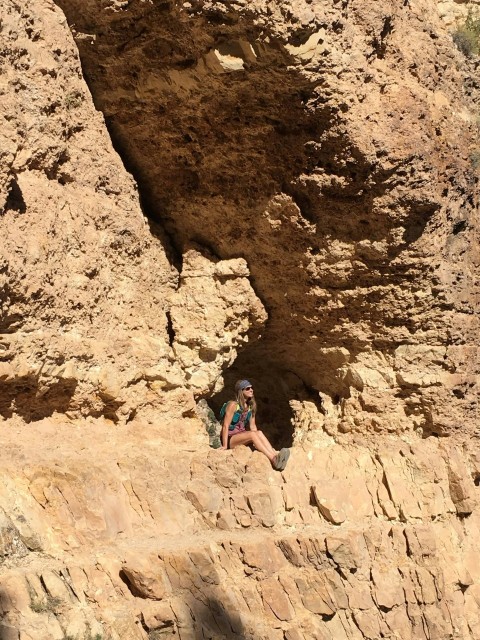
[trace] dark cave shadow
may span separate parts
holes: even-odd
[[[313,82],[302,73],[302,67],[273,34],[257,26],[248,9],[239,14],[232,6],[225,14],[210,8],[207,15],[180,10],[180,3],[171,1],[151,4],[133,4],[123,13],[106,12],[81,0],[56,0],[75,33],[91,35],[77,38],[82,67],[95,104],[103,114],[114,146],[138,184],[142,209],[151,222],[151,232],[162,240],[174,265],[179,266],[183,249],[193,240],[211,246],[224,258],[238,253],[237,239],[240,234],[255,247],[255,220],[275,193],[283,192],[291,196],[306,220],[318,226],[315,242],[321,249],[333,239],[353,241],[384,239],[399,223],[395,218],[375,209],[375,200],[396,187],[415,156],[401,158],[395,166],[387,168],[365,156],[348,138],[342,139],[333,129],[342,119],[342,108],[330,105],[322,92],[323,77]],[[379,263],[373,257],[361,256],[369,267],[385,266],[418,239],[439,206],[419,195],[400,203],[405,210],[403,242],[390,245],[388,257]],[[243,70],[223,72],[214,51],[246,52]],[[320,194],[308,177],[320,173],[334,177],[333,186],[324,185]],[[351,276],[358,286],[369,284],[367,275],[361,271]],[[254,278],[260,282],[252,252],[245,251]],[[306,34],[292,30],[291,41],[301,41]],[[235,212],[243,217],[250,211],[249,220],[235,220]],[[322,144],[304,146],[322,137]],[[385,272],[378,279],[385,284]],[[206,225],[203,212],[210,216]],[[195,108],[188,107],[194,97]]]
[[[142,208],[149,219],[160,224],[163,229],[154,229],[178,254],[192,238],[208,243],[217,227],[213,220],[205,229],[201,208],[206,205],[221,219],[224,215],[222,202],[241,210],[247,207],[260,211],[272,195],[287,188],[291,182],[307,165],[305,143],[328,128],[334,115],[330,106],[317,107],[315,114],[305,108],[315,84],[305,76],[281,42],[254,24],[254,16],[235,14],[235,19],[225,21],[179,10],[178,3],[132,4],[124,13],[112,15],[77,0],[56,0],[76,33],[99,34],[96,40],[77,38],[83,72],[97,109],[103,112],[113,145],[138,184]],[[230,48],[238,54],[247,50],[243,70],[232,72],[223,71],[214,51]],[[198,202],[198,214],[186,211],[185,203]],[[188,107],[193,98],[194,108]]]
[[[344,167],[332,163],[331,159],[339,152],[337,139],[333,141],[326,140],[321,146],[321,150],[310,156],[309,161],[312,165],[306,172],[322,170],[333,177],[343,179],[346,183],[340,188],[324,187],[320,194],[309,183],[303,184],[294,181],[286,190],[300,209],[304,218],[317,224],[318,235],[334,239],[358,242],[363,240],[383,241],[398,225],[405,229],[400,242],[390,244],[386,260],[372,260],[367,256],[362,256],[362,260],[374,267],[388,264],[417,240],[422,235],[431,219],[441,207],[437,201],[425,202],[425,196],[413,189],[397,202],[395,206],[403,209],[402,217],[387,216],[383,210],[376,210],[376,201],[396,188],[398,181],[394,180],[396,172],[407,168],[412,158],[407,158],[391,169],[382,169],[369,162],[355,146],[346,140],[342,152],[351,158]],[[352,212],[359,212],[356,216]],[[321,247],[321,236],[319,242]]]
[[[261,339],[246,346],[238,356],[233,364],[223,373],[224,387],[220,392],[206,399],[218,419],[221,406],[226,402],[234,399],[234,387],[237,380],[246,378],[253,384],[257,406],[256,426],[262,430],[275,448],[291,447],[293,443],[294,427],[292,420],[294,415],[290,404],[290,400],[307,400],[314,403],[320,412],[324,411],[320,395],[315,389],[309,387],[307,383],[295,372],[287,369],[280,363],[268,356],[268,346]]]
[[[6,419],[10,418],[15,414],[20,416],[27,422],[35,421],[52,416],[54,412],[64,413],[68,410],[78,384],[77,380],[69,379],[61,380],[49,386],[45,393],[40,393],[40,386],[38,378],[32,375],[28,375],[23,377],[1,382],[0,399],[0,415]]]
[[[289,404],[289,400],[280,383],[281,375],[281,369],[275,365],[264,360],[258,361],[254,355],[263,348],[255,344],[242,351],[229,369],[224,372],[224,388],[217,394],[207,400],[218,418],[220,409],[224,402],[235,399],[234,387],[237,380],[246,378],[253,384],[257,406],[256,424],[258,429],[262,430],[275,448],[288,447],[292,445],[293,439],[292,411]]]

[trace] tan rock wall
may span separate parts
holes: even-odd
[[[251,338],[258,338],[267,318],[267,314],[252,288],[248,278],[250,274],[246,262],[243,258],[221,261],[212,261],[205,257],[197,250],[192,249],[184,254],[179,288],[171,299],[170,311],[174,336],[172,347],[176,360],[186,377],[186,382],[196,395],[205,395],[223,389],[223,380],[220,374],[227,366],[232,364],[244,344]]]
[[[35,8],[8,2],[2,10],[2,43],[9,56],[4,62],[5,117],[10,123],[8,140],[16,149],[2,184],[2,253],[3,275],[1,413],[5,419],[16,413],[29,421],[57,412],[75,417],[87,414],[125,420],[137,411],[132,399],[146,383],[142,368],[160,360],[168,367],[168,345],[163,301],[175,285],[177,275],[170,266],[160,241],[151,234],[140,211],[134,183],[110,145],[102,115],[95,111],[81,73],[75,47],[65,27],[65,19],[53,3],[41,3]]]
[[[53,448],[56,433],[45,426],[37,438],[43,442],[23,473],[17,465],[20,452],[2,460],[1,501],[12,517],[2,521],[0,598],[4,637],[61,638],[68,636],[87,638],[89,633],[117,640],[141,639],[161,631],[168,637],[194,638],[201,634],[225,638],[413,638],[476,638],[479,612],[478,528],[477,461],[468,450],[430,440],[401,444],[381,435],[374,446],[327,444],[321,449],[296,448],[284,473],[273,472],[262,455],[242,447],[234,452],[210,451],[202,444],[196,453],[182,447],[158,457],[159,433],[151,433],[147,440],[119,426],[115,436],[106,430],[97,437],[96,466],[90,463],[84,431],[69,432],[70,452]],[[142,444],[132,456],[132,443]]]
[[[440,16],[447,25],[455,26],[463,23],[469,14],[475,16],[479,10],[479,4],[477,0],[459,0],[452,2],[452,0],[438,0],[438,11]]]
[[[479,623],[478,496],[480,457],[476,436],[478,413],[478,244],[477,173],[471,157],[477,146],[475,66],[454,48],[437,2],[201,2],[60,1],[69,21],[51,0],[6,1],[1,6],[0,302],[0,636],[8,640],[122,640],[154,638],[244,638],[290,640],[361,638],[477,640]],[[194,409],[194,395],[230,394],[231,381],[252,373],[260,406],[259,423],[279,441],[295,439],[291,459],[285,473],[272,472],[266,458],[243,447],[234,452],[212,451]],[[122,158],[113,150],[106,123]]]
[[[111,135],[138,181],[149,215],[167,229],[183,253],[195,242],[222,259],[246,258],[254,287],[270,316],[260,339],[246,346],[225,376],[228,390],[236,378],[251,374],[262,398],[274,398],[266,427],[279,442],[281,426],[292,417],[289,401],[332,402],[332,429],[451,434],[461,422],[474,432],[478,369],[476,304],[478,257],[477,171],[471,161],[477,145],[475,80],[468,60],[456,49],[437,2],[340,3],[274,2],[226,3],[221,2],[138,4],[121,7],[91,1],[61,0],[61,4],[72,26],[95,103],[105,114]],[[417,349],[417,367],[406,372],[399,348]],[[369,383],[361,382],[357,369],[371,368]],[[449,353],[441,363],[431,354],[437,350]],[[386,384],[374,382],[388,370]]]
[[[193,413],[192,390],[206,392],[234,357],[235,350],[213,356],[217,363],[208,385],[186,385],[187,364],[171,349],[166,312],[180,276],[165,253],[169,246],[161,232],[150,226],[141,211],[135,184],[111,146],[102,115],[94,108],[64,16],[53,2],[41,2],[34,6],[9,2],[2,7],[3,87],[2,115],[6,124],[2,129],[4,156],[1,181],[1,306],[0,417],[7,419],[15,415],[30,422],[58,413],[73,419],[83,416],[104,417],[117,423],[139,418],[151,420],[175,406],[175,413]],[[212,271],[204,278],[203,289],[225,307],[224,295],[237,298],[238,326],[226,328],[232,333],[231,343],[242,342],[250,331],[250,322],[262,325],[263,313],[254,293],[248,287],[248,268],[243,262],[239,284],[235,280],[235,268],[219,262],[215,278]],[[220,334],[229,320],[212,306],[212,312],[195,331]],[[189,341],[184,329],[177,325],[177,343]],[[185,297],[183,284],[176,298]],[[189,318],[189,331],[194,330],[193,318]],[[227,286],[217,280],[228,279]]]

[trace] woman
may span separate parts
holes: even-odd
[[[221,437],[223,449],[232,449],[239,445],[246,445],[252,443],[256,449],[264,454],[270,461],[274,469],[284,471],[290,454],[290,449],[285,448],[278,452],[273,449],[263,432],[257,429],[255,420],[256,406],[252,384],[247,380],[238,380],[235,386],[236,400],[230,401],[223,406],[220,414],[223,419]]]

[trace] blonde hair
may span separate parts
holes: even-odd
[[[236,399],[237,402],[240,406],[242,413],[247,407],[251,412],[253,417],[256,415],[257,405],[254,396],[247,402],[243,394],[243,389],[240,388],[240,384],[244,381],[242,380],[238,380],[235,385]]]

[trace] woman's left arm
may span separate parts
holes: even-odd
[[[252,415],[249,421],[249,427],[251,431],[257,431],[258,429],[256,425],[255,418],[256,417]]]

